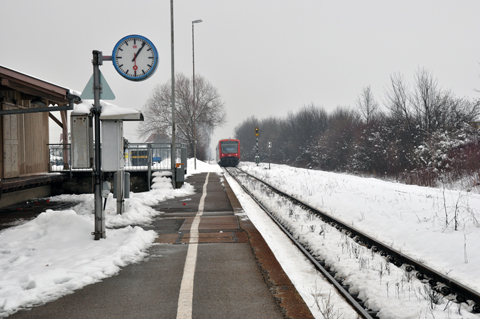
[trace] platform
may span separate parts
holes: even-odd
[[[277,261],[260,234],[244,214],[238,201],[225,180],[221,182],[219,176],[213,173],[203,173],[187,177],[187,182],[195,187],[196,193],[191,196],[167,200],[154,208],[162,213],[151,225],[143,228],[154,229],[158,234],[155,244],[148,251],[149,255],[143,262],[122,268],[118,275],[76,291],[72,294],[38,307],[16,313],[11,318],[292,318],[312,318],[307,307]]]

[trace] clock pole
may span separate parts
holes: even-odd
[[[94,239],[98,240],[101,238],[106,238],[105,225],[105,216],[102,207],[101,184],[102,178],[101,171],[101,167],[100,120],[101,109],[100,100],[100,73],[99,66],[103,64],[103,59],[102,52],[94,50],[92,62],[93,66],[93,73],[94,101],[93,110],[95,125],[95,160],[94,173],[95,177],[94,194],[95,224]]]
[[[142,81],[150,77],[155,72],[158,62],[158,53],[153,43],[143,36],[135,35],[130,35],[120,40],[113,49],[112,56],[103,56],[102,52],[96,50],[92,51],[93,79],[93,95],[94,101],[92,111],[91,110],[94,123],[94,139],[95,137],[93,171],[94,181],[94,212],[95,216],[94,220],[95,226],[93,234],[95,240],[106,238],[105,221],[105,213],[102,207],[102,186],[103,178],[101,160],[101,122],[100,117],[102,110],[100,102],[102,91],[101,75],[99,66],[103,65],[103,61],[112,61],[117,72],[128,80],[135,81]],[[134,40],[139,40],[143,43],[140,48],[134,52],[126,52],[132,54],[129,56],[117,55],[124,50],[119,47],[124,44],[128,47],[128,40]],[[144,57],[146,51],[151,51],[148,59],[142,59],[142,63],[149,67],[146,72],[141,68],[143,72],[138,78],[136,72],[138,67],[137,62],[137,57],[142,50]],[[121,65],[117,65],[117,60],[123,57],[127,62],[131,57],[134,64],[133,72],[133,76],[129,74],[131,65],[127,65],[124,70]],[[92,98],[88,92],[91,82],[89,81],[82,95],[86,94],[85,98]],[[105,99],[114,99],[115,97],[112,92],[103,96]],[[105,80],[104,87],[110,89]],[[105,190],[108,195],[108,185]],[[132,49],[138,49],[134,45]],[[143,49],[146,45],[149,49]],[[116,210],[121,211],[121,209]]]

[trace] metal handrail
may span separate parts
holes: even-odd
[[[125,171],[147,171],[150,175],[152,171],[167,171],[171,170],[170,163],[171,143],[129,143],[125,150]],[[47,144],[49,148],[49,152],[50,172],[81,171],[90,170],[92,169],[72,169],[71,164],[71,144]],[[186,144],[182,143],[176,143],[176,163],[185,163],[185,170],[187,161],[186,154]]]

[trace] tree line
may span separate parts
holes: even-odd
[[[364,87],[358,97],[354,108],[338,107],[328,115],[324,108],[312,104],[303,107],[296,112],[290,112],[285,118],[273,117],[260,120],[253,116],[247,119],[235,127],[234,134],[241,142],[242,160],[253,161],[256,154],[254,127],[260,127],[259,154],[262,162],[268,161],[269,155],[267,145],[270,141],[273,146],[270,151],[271,162],[315,169],[393,177],[408,183],[433,186],[440,180],[455,179],[468,174],[477,174],[480,167],[480,150],[475,122],[480,112],[480,101],[458,97],[451,91],[442,89],[427,69],[418,69],[414,78],[414,84],[410,87],[400,74],[392,75],[381,104],[377,102],[369,85]]]
[[[194,157],[194,149],[196,140],[196,154],[198,159],[205,160],[210,156],[208,150],[212,134],[215,128],[222,125],[226,122],[226,113],[224,103],[216,87],[200,75],[195,75],[195,91],[193,87],[193,80],[180,73],[175,76],[175,103],[176,143],[185,143],[187,147],[188,157]],[[153,90],[150,97],[142,108],[145,120],[137,129],[140,136],[150,141],[160,143],[172,143],[172,85],[171,80],[163,84],[157,85]]]

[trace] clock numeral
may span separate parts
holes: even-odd
[[[127,69],[125,73],[126,74],[128,74],[129,70]]]
[[[128,46],[129,45],[127,41],[125,41],[125,44]]]
[[[147,65],[150,69],[152,66],[153,65],[148,65],[147,63]]]
[[[123,49],[122,48],[118,48],[118,50],[123,51]]]
[[[151,51],[152,50],[151,46],[147,51]]]
[[[122,64],[118,67],[120,68],[124,65]]]
[[[150,59],[154,59],[154,57],[147,57]]]
[[[145,71],[142,69],[143,74],[145,74]]]

